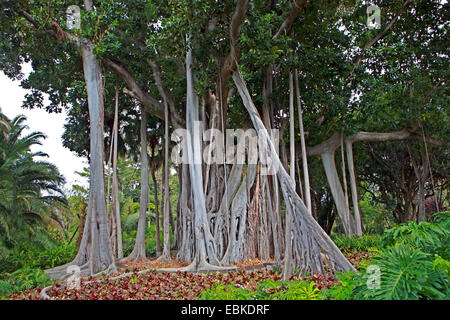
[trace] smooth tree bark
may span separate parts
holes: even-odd
[[[205,198],[203,188],[202,155],[200,137],[200,128],[196,127],[199,119],[198,114],[199,109],[198,98],[194,91],[194,79],[192,69],[193,60],[191,47],[189,47],[186,56],[187,99],[186,102],[186,128],[188,133],[187,150],[189,162],[188,166],[191,186],[193,205],[195,244],[196,244],[194,260],[187,269],[191,268],[195,270],[204,269],[209,269],[214,266],[218,266],[219,262],[216,253],[216,248],[214,239],[211,234],[205,204]],[[187,42],[189,46],[191,45],[189,36],[187,36]]]
[[[290,171],[290,176],[293,181],[295,187],[295,132],[294,119],[295,115],[294,106],[294,89],[293,76],[292,72],[289,72],[289,116],[290,130],[289,134],[290,140],[290,163],[289,167]]]
[[[277,175],[285,202],[287,219],[289,228],[285,230],[286,234],[286,250],[284,259],[283,278],[288,279],[292,276],[295,270],[299,270],[300,274],[320,272],[324,272],[327,265],[330,270],[355,270],[354,268],[337,247],[331,239],[313,218],[304,204],[296,192],[292,180],[281,164],[274,146],[248,91],[244,80],[239,72],[234,73],[232,77],[247,111],[257,132],[263,138],[269,149],[270,156],[277,171]]]
[[[411,160],[411,164],[413,168],[417,181],[417,197],[416,201],[417,205],[417,222],[422,222],[426,221],[425,200],[425,185],[427,178],[429,174],[429,160],[426,154],[425,150],[421,150],[421,163],[415,160],[411,152],[409,150]]]
[[[80,49],[82,57],[84,77],[86,85],[90,124],[90,182],[88,210],[84,231],[79,251],[73,261],[68,264],[44,271],[52,278],[61,278],[67,276],[67,268],[72,265],[76,265],[80,267],[80,271],[82,275],[91,275],[107,269],[109,271],[116,271],[115,262],[110,243],[107,211],[106,204],[104,173],[104,109],[102,77],[102,73],[100,64],[96,56],[93,52],[94,45],[88,40],[69,35],[71,40],[75,42],[76,46]],[[93,6],[92,1],[86,0],[84,2],[86,11],[93,11]]]
[[[348,189],[347,178],[345,160],[345,154],[344,150],[345,146],[345,136],[344,132],[342,132],[341,137],[341,146],[340,144],[341,152],[341,164],[342,178],[344,189],[345,212],[347,221],[349,221],[350,227],[351,225],[352,234],[356,233],[355,232],[355,224],[351,217],[348,193]]]
[[[57,278],[61,278],[67,276],[67,268],[72,265],[80,266],[82,275],[91,275],[106,269],[115,270],[114,258],[109,239],[109,231],[106,204],[104,176],[104,156],[103,91],[101,67],[93,51],[93,45],[88,42],[81,44],[81,49],[83,61],[83,68],[87,91],[90,122],[90,178],[88,211],[82,239],[78,253],[72,262],[46,271],[52,279]]]
[[[296,92],[298,113],[298,119],[299,125],[301,146],[302,162],[303,167],[304,187],[304,198],[307,207],[311,214],[312,212],[311,195],[309,175],[306,147],[303,120],[303,111],[299,86],[298,79],[298,73],[295,69],[295,77],[294,79]]]
[[[353,146],[352,142],[347,138],[345,141],[347,156],[347,163],[349,171],[350,185],[352,197],[353,209],[355,221],[355,234],[358,236],[362,236],[362,223],[361,212],[359,204],[359,193],[358,195],[356,172],[354,163],[353,150]]]
[[[149,184],[149,168],[147,148],[148,145],[147,140],[147,113],[144,108],[141,108],[140,140],[141,140],[141,179],[140,208],[139,213],[138,226],[135,243],[133,250],[127,259],[130,260],[139,261],[146,258],[146,244],[145,239],[146,217],[148,206]]]
[[[83,203],[81,210],[78,216],[79,218],[78,233],[77,242],[76,240],[76,245],[79,249],[81,242],[84,231],[86,216],[87,203]]]
[[[156,162],[155,150],[158,143],[158,139],[155,135],[151,135],[149,143],[150,141],[151,156],[150,160],[151,166],[151,173],[153,184],[154,197],[155,211],[155,228],[156,250],[156,254],[158,257],[161,253],[160,230],[160,207],[158,195],[158,182],[156,176],[157,165]]]
[[[163,224],[163,250],[162,255],[157,259],[165,262],[171,262],[170,247],[170,229],[169,231],[170,223],[171,209],[170,205],[169,190],[169,110],[167,102],[164,102],[165,106],[165,124],[164,147],[164,175],[163,173],[164,181],[164,189]]]
[[[112,160],[113,166],[112,189],[112,207],[113,217],[115,224],[115,246],[117,250],[117,258],[122,260],[123,256],[122,231],[121,226],[120,203],[119,198],[118,175],[117,175],[118,141],[118,104],[119,96],[118,83],[116,83],[115,104],[114,128],[113,149],[113,153]]]

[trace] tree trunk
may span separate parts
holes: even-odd
[[[87,91],[90,123],[90,182],[88,210],[83,236],[78,253],[72,262],[46,271],[52,279],[61,278],[68,275],[66,268],[72,265],[81,266],[81,275],[91,275],[107,268],[115,268],[113,256],[109,239],[108,217],[106,207],[104,172],[104,112],[102,78],[101,67],[93,52],[93,44],[86,43],[81,45],[81,49],[83,64],[83,68]]]
[[[138,222],[138,226],[135,243],[133,250],[127,260],[139,261],[146,258],[146,245],[145,238],[146,216],[148,203],[149,187],[149,171],[147,147],[147,113],[143,107],[141,110],[141,124],[140,129],[141,151],[141,181],[140,204],[139,217]]]
[[[122,260],[123,256],[122,236],[121,221],[120,209],[119,192],[117,170],[117,157],[118,135],[118,101],[119,97],[118,82],[116,82],[115,106],[114,129],[114,135],[113,162],[113,168],[112,191],[112,210],[115,221],[115,226],[116,232],[115,237],[116,241],[115,243],[117,250],[117,258]]]
[[[85,222],[86,218],[86,213],[87,205],[88,204],[84,203],[81,210],[79,217],[78,236],[76,243],[76,245],[79,249],[80,247],[80,246],[82,238],[84,231]]]
[[[298,73],[295,69],[295,84],[297,96],[298,115],[299,121],[300,134],[301,146],[302,160],[303,168],[304,184],[305,188],[304,193],[306,206],[312,214],[311,196],[309,176],[306,147],[304,130],[303,121],[303,112],[301,102],[301,98],[298,81]]]
[[[285,263],[285,267],[283,271],[283,278],[287,279],[292,275],[294,270],[298,269],[300,274],[320,272],[324,272],[326,264],[330,270],[355,270],[345,257],[339,250],[334,243],[313,218],[306,207],[303,202],[296,193],[292,181],[286,171],[280,164],[280,160],[264,125],[247,89],[244,80],[238,71],[233,74],[233,79],[241,97],[244,105],[248,112],[255,128],[269,148],[271,158],[277,171],[277,176],[279,180],[285,201],[286,207],[287,217],[292,228],[286,230],[286,238],[290,242],[292,239],[292,253],[288,251],[290,248],[290,243],[286,243]],[[321,258],[321,250],[324,254],[325,260]]]
[[[347,214],[347,207],[345,201],[345,197],[344,192],[342,188],[336,168],[335,161],[334,151],[330,152],[326,152],[321,155],[322,160],[326,175],[334,201],[335,201],[337,211],[343,225],[344,230],[346,235],[351,235],[352,231],[349,218]]]
[[[150,147],[152,148],[151,153],[151,172],[154,188],[155,213],[155,227],[156,249],[156,256],[159,256],[161,253],[160,232],[160,221],[159,208],[158,189],[158,185],[156,177],[156,169],[155,156],[154,154],[155,150],[155,146],[153,145]]]
[[[362,220],[361,213],[359,205],[359,197],[357,187],[356,173],[354,163],[353,151],[353,147],[352,142],[346,139],[345,143],[346,145],[347,157],[347,161],[350,177],[350,183],[352,198],[354,214],[355,224],[355,232],[357,236],[362,236]]]
[[[170,250],[170,232],[169,228],[170,224],[170,218],[171,214],[170,209],[169,186],[169,124],[168,105],[165,101],[165,121],[164,154],[164,175],[163,173],[164,181],[164,194],[163,229],[164,236],[163,241],[164,241],[163,248],[163,252],[160,258],[160,260],[167,262],[171,261]]]
[[[189,162],[189,171],[194,212],[194,230],[196,246],[195,258],[191,265],[194,270],[203,269],[208,269],[215,265],[220,265],[216,254],[215,242],[211,234],[205,206],[205,199],[203,187],[202,160],[202,153],[200,139],[200,134],[198,124],[198,110],[199,112],[198,98],[194,91],[194,80],[192,70],[192,48],[189,48],[186,55],[187,98],[186,103],[186,126],[188,133],[187,150]],[[190,45],[189,35],[186,40]]]
[[[289,116],[290,130],[289,134],[290,142],[290,167],[289,165],[290,172],[290,176],[293,181],[295,188],[295,134],[294,119],[295,115],[294,108],[294,91],[293,76],[292,72],[289,72]]]

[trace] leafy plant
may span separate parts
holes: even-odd
[[[201,300],[319,300],[323,298],[319,295],[319,290],[314,282],[300,281],[283,281],[265,280],[259,284],[257,290],[246,289],[238,285],[234,284],[225,285],[221,284],[216,285],[211,289],[207,290],[202,293]]]
[[[336,275],[339,280],[339,285],[330,287],[329,289],[323,290],[319,293],[326,299],[333,300],[348,300],[352,299],[354,290],[359,283],[358,279],[358,275],[352,271],[347,272],[343,272]]]
[[[17,269],[26,267],[34,269],[36,268],[45,269],[54,267],[68,262],[73,258],[77,251],[77,247],[73,244],[69,245],[63,243],[57,244],[51,243],[46,247],[42,248],[42,247],[25,242],[22,242],[6,253],[2,256],[0,256],[0,271],[7,272],[11,272]]]
[[[388,230],[383,237],[382,242],[384,246],[391,246],[403,243],[415,248],[421,249],[423,251],[432,254],[440,254],[444,259],[448,259],[449,255],[449,233],[448,229],[444,228],[442,224],[438,224],[426,222],[417,223],[413,222],[408,222],[407,224],[403,224]]]
[[[9,274],[2,280],[0,280],[0,296],[5,296],[10,295],[16,292],[25,290],[29,290],[36,287],[42,287],[46,286],[51,283],[49,276],[40,269],[33,269],[29,267],[25,267],[17,270],[13,273]]]
[[[341,235],[339,236],[334,236],[333,239],[338,248],[345,253],[349,253],[355,251],[375,251],[382,248],[381,241],[381,235],[364,235],[360,237],[354,236],[349,236]]]
[[[201,296],[199,300],[255,300],[256,296],[254,292],[238,287],[234,285],[229,285],[219,284],[210,289],[204,291]]]
[[[373,274],[366,272],[363,273],[359,283],[355,290],[355,299],[395,300],[426,299],[447,299],[449,294],[448,281],[448,275],[440,269],[433,266],[431,255],[402,243],[390,248],[377,257],[373,259],[373,264],[380,268],[380,285],[372,288],[368,288],[367,284]]]

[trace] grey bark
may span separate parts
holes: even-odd
[[[147,114],[144,108],[141,108],[141,115],[140,136],[141,144],[141,176],[140,205],[137,234],[133,250],[127,260],[139,261],[146,258],[146,244],[145,239],[146,217],[148,203],[149,187],[149,169],[147,147]]]
[[[357,187],[356,173],[354,164],[353,149],[352,143],[346,138],[345,145],[346,143],[347,158],[347,162],[349,171],[350,179],[350,184],[352,197],[353,207],[355,222],[355,232],[357,236],[362,236],[362,224],[361,213],[359,205],[359,197]]]
[[[193,61],[192,54],[192,48],[188,48],[186,56],[187,97],[186,104],[186,126],[188,133],[187,150],[189,162],[189,170],[192,194],[194,214],[194,230],[196,246],[195,258],[191,265],[193,269],[209,268],[213,265],[219,265],[216,253],[215,243],[211,234],[205,206],[205,199],[203,187],[203,178],[201,160],[202,162],[202,156],[200,138],[200,133],[196,132],[195,123],[199,119],[198,114],[199,109],[198,98],[194,91],[194,80],[192,70],[192,65]],[[189,36],[186,39],[190,46]]]
[[[289,217],[292,228],[285,231],[288,241],[292,240],[292,252],[286,252],[285,257],[285,267],[283,271],[283,278],[286,279],[290,277],[295,269],[299,269],[300,273],[303,274],[307,272],[314,273],[318,271],[323,272],[327,263],[330,270],[354,270],[354,268],[339,250],[334,243],[313,218],[306,207],[303,202],[296,193],[292,181],[286,171],[280,164],[280,160],[255,106],[248,91],[244,81],[239,72],[233,73],[233,79],[246,109],[250,116],[254,126],[258,133],[262,136],[269,147],[271,157],[275,165],[278,169],[277,176],[280,182],[281,187],[286,205],[287,217]],[[321,259],[321,250],[325,254],[326,260]],[[286,244],[287,249],[291,244]]]
[[[118,100],[119,98],[118,83],[116,83],[115,106],[114,129],[114,140],[113,155],[112,159],[113,165],[112,191],[112,210],[114,222],[115,230],[115,244],[117,251],[117,258],[122,260],[123,256],[122,233],[121,224],[120,208],[119,195],[118,179],[117,172],[117,161],[118,153],[117,155],[118,137]]]
[[[71,265],[76,265],[80,266],[82,275],[91,275],[105,269],[115,269],[114,259],[109,238],[108,216],[107,216],[105,192],[104,169],[104,113],[103,96],[102,75],[100,65],[94,53],[92,44],[88,43],[83,43],[81,47],[84,74],[88,98],[88,103],[90,122],[90,184],[89,193],[88,212],[79,251],[73,261],[67,264],[51,269],[44,271],[53,279],[67,277],[67,267]]]
[[[303,120],[303,111],[299,86],[298,79],[298,73],[295,69],[295,78],[294,78],[296,90],[297,101],[298,113],[298,117],[300,133],[301,149],[303,170],[304,182],[304,197],[307,208],[312,214],[311,195],[309,173],[307,159],[306,147]]]
[[[335,201],[337,211],[343,225],[344,230],[346,235],[352,235],[352,229],[350,223],[349,217],[347,214],[347,209],[344,192],[342,188],[336,168],[334,151],[332,152],[326,152],[321,155],[322,161],[333,198]]]
[[[290,176],[293,181],[295,188],[295,134],[294,119],[295,115],[294,108],[294,89],[293,76],[292,72],[289,72],[289,116],[290,130],[289,134],[290,140],[290,163],[289,167],[290,171]]]
[[[170,223],[170,216],[171,214],[170,209],[169,186],[169,123],[169,114],[168,105],[165,101],[165,124],[164,163],[164,200],[163,223],[163,230],[164,238],[163,251],[160,260],[167,262],[171,260],[170,251],[170,233],[169,229]]]

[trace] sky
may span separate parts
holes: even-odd
[[[50,156],[46,160],[56,165],[61,173],[66,179],[65,189],[70,191],[72,183],[80,184],[86,186],[87,184],[86,178],[79,177],[74,171],[81,171],[83,167],[88,167],[87,159],[79,157],[68,149],[63,147],[62,142],[62,136],[66,119],[66,115],[65,111],[59,114],[53,113],[49,114],[44,109],[37,109],[29,110],[21,107],[25,95],[29,91],[20,87],[20,81],[11,81],[4,73],[0,71],[0,109],[7,117],[11,119],[20,114],[26,115],[27,119],[24,123],[30,127],[23,132],[26,134],[35,131],[43,132],[48,137],[42,141],[42,145],[32,146],[32,152],[41,151],[46,153]],[[23,73],[27,76],[31,69],[31,65],[23,65]]]

